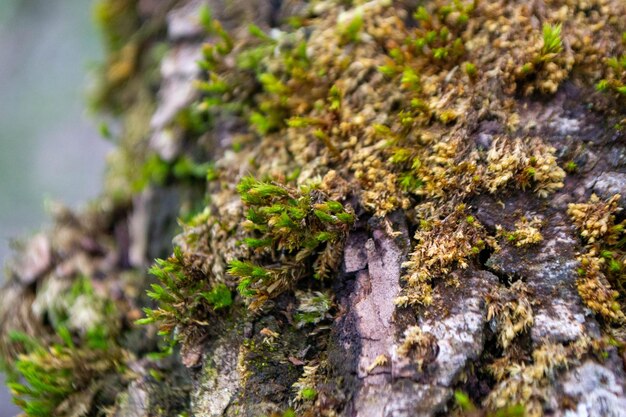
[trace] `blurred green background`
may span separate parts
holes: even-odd
[[[57,200],[75,208],[99,193],[106,152],[112,147],[98,136],[96,124],[87,114],[86,95],[88,67],[102,59],[102,50],[98,34],[91,18],[92,0],[0,0],[0,262],[5,263],[10,254],[9,244],[13,238],[27,236],[47,223],[43,201]],[[0,380],[0,417],[8,417],[17,414],[18,410],[11,406],[9,394]]]

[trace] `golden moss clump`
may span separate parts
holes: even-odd
[[[588,307],[601,316],[611,321],[620,322],[624,322],[626,318],[619,303],[620,293],[614,290],[604,274],[606,260],[598,256],[594,249],[590,249],[589,252],[579,255],[578,260],[581,265],[577,282],[577,289],[582,299]]]
[[[616,241],[623,229],[623,224],[615,225],[615,214],[620,211],[619,202],[621,196],[617,194],[613,196],[605,202],[602,202],[597,195],[592,194],[588,203],[570,204],[568,207],[568,213],[572,219],[576,228],[580,230],[580,234],[588,243],[592,244],[601,239],[605,239],[607,244],[615,244]]]
[[[579,363],[586,355],[604,351],[603,342],[592,340],[585,336],[578,339],[566,345],[557,343],[544,343],[534,349],[531,355],[518,359],[508,355],[494,361],[488,368],[496,381],[496,385],[482,403],[489,410],[493,411],[514,405],[524,405],[524,416],[533,417],[542,417],[551,406],[555,396],[554,380],[558,373],[572,365]]]
[[[488,409],[495,410],[515,404],[523,404],[525,408],[525,415],[529,417],[540,417],[544,415],[544,405],[547,400],[551,380],[557,370],[567,366],[571,356],[572,347],[565,347],[559,344],[545,344],[532,352],[532,362],[528,363],[512,361],[506,358],[497,361],[489,367],[498,383],[485,400],[484,404]]]
[[[479,184],[481,168],[478,164],[479,154],[469,146],[461,136],[456,135],[446,140],[440,137],[438,141],[433,139],[417,158],[413,159],[417,177],[424,184],[412,192],[416,194],[444,200],[450,197],[461,199],[476,191]]]
[[[522,281],[516,281],[510,288],[506,289],[502,288],[497,291],[492,291],[487,297],[488,311],[487,320],[495,319],[498,335],[498,340],[503,349],[507,349],[516,336],[530,328],[533,323],[533,313],[531,304],[528,298],[528,292]]]
[[[541,34],[536,29],[529,33],[531,42],[513,53],[518,54],[519,60],[508,61],[509,66],[507,70],[513,77],[514,83],[525,95],[529,95],[538,90],[544,93],[555,93],[562,81],[567,78],[575,62],[575,57],[571,50],[564,51],[563,42],[561,38],[562,24],[558,23],[554,24],[544,23]]]
[[[523,215],[515,224],[515,230],[511,231],[507,231],[500,225],[496,225],[497,236],[505,238],[509,242],[514,244],[519,247],[535,244],[544,240],[540,230],[543,225],[543,221],[536,216],[532,218],[529,218]]]
[[[594,193],[587,203],[569,204],[568,212],[576,227],[587,244],[583,252],[577,257],[580,263],[579,274],[577,285],[580,296],[588,307],[609,321],[622,322],[626,320],[621,305],[626,295],[624,284],[626,280],[624,276],[626,254],[622,248],[622,244],[625,222],[616,223],[616,215],[621,209],[619,205],[620,195],[615,195],[606,201],[601,201]],[[613,290],[614,285],[619,291]]]
[[[361,163],[354,164],[355,174],[355,178],[360,184],[363,190],[360,194],[361,205],[374,212],[376,216],[382,217],[398,208],[407,209],[409,205],[409,200],[403,196],[398,186],[398,180],[396,175],[386,169],[382,161],[371,155]]]
[[[622,48],[619,37],[614,35],[616,27],[618,32],[624,29],[624,3],[619,1],[602,0],[590,2],[581,2],[574,0],[545,1],[545,6],[538,15],[529,2],[499,1],[480,4],[475,14],[477,18],[477,32],[468,43],[467,49],[472,52],[489,44],[492,50],[490,58],[500,63],[503,70],[504,90],[509,93],[517,92],[527,95],[539,92],[547,94],[555,93],[562,82],[569,77],[582,75],[596,82],[605,71],[601,59]],[[539,16],[541,21],[535,20]]]
[[[431,283],[433,279],[447,275],[455,268],[467,268],[469,261],[487,247],[496,248],[497,244],[493,238],[487,234],[483,226],[472,216],[467,211],[465,205],[459,205],[452,213],[442,220],[433,220],[429,222],[424,222],[415,234],[416,245],[408,261],[402,265],[407,268],[407,275],[403,278],[406,282],[407,286],[396,300],[397,305],[429,305],[432,301],[432,290]]]
[[[388,365],[389,363],[389,357],[385,354],[380,354],[382,355],[378,355],[366,369],[367,372],[370,373],[375,369],[378,367],[383,367]]]
[[[425,333],[417,326],[409,326],[404,333],[404,339],[397,349],[397,354],[402,357],[409,358],[416,366],[418,371],[422,371],[425,364],[433,360],[437,352],[437,345],[436,338],[430,333]]]
[[[563,180],[566,174],[564,170],[559,167],[555,155],[555,148],[547,145],[539,138],[514,139],[500,138],[494,140],[492,146],[487,155],[487,165],[485,173],[485,186],[489,192],[494,193],[512,181],[522,189],[531,188],[541,197],[545,197],[563,187]]]

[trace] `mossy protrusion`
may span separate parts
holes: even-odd
[[[251,237],[244,238],[243,243],[261,254],[267,260],[266,267],[243,260],[231,261],[229,273],[240,278],[238,287],[241,294],[251,299],[250,308],[256,309],[269,299],[294,286],[296,282],[311,271],[316,279],[325,279],[336,269],[341,259],[343,242],[351,225],[355,220],[355,215],[349,207],[345,208],[340,202],[329,199],[324,192],[314,186],[308,186],[296,189],[276,183],[259,181],[247,176],[239,184],[237,188],[244,203],[248,208],[244,227],[251,233]],[[270,266],[280,259],[279,267]]]

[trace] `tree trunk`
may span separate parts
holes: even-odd
[[[625,328],[626,280],[622,194],[626,195],[624,104],[626,8],[623,0],[579,1],[413,2],[367,1],[203,1],[105,0],[98,9],[109,51],[96,103],[119,120],[118,149],[112,158],[102,196],[81,214],[57,208],[54,228],[27,241],[10,267],[0,306],[0,352],[17,402],[29,415],[188,416],[412,416],[485,415],[626,416]],[[146,273],[155,258],[164,258],[151,273]]]

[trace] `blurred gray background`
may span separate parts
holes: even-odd
[[[10,253],[9,244],[12,238],[27,236],[47,223],[43,201],[58,200],[76,208],[99,192],[105,156],[111,145],[99,137],[95,122],[87,116],[85,94],[89,64],[102,60],[103,54],[98,34],[91,17],[93,0],[0,0],[0,262],[4,265]],[[0,374],[0,417],[15,416],[19,411],[13,406]]]

